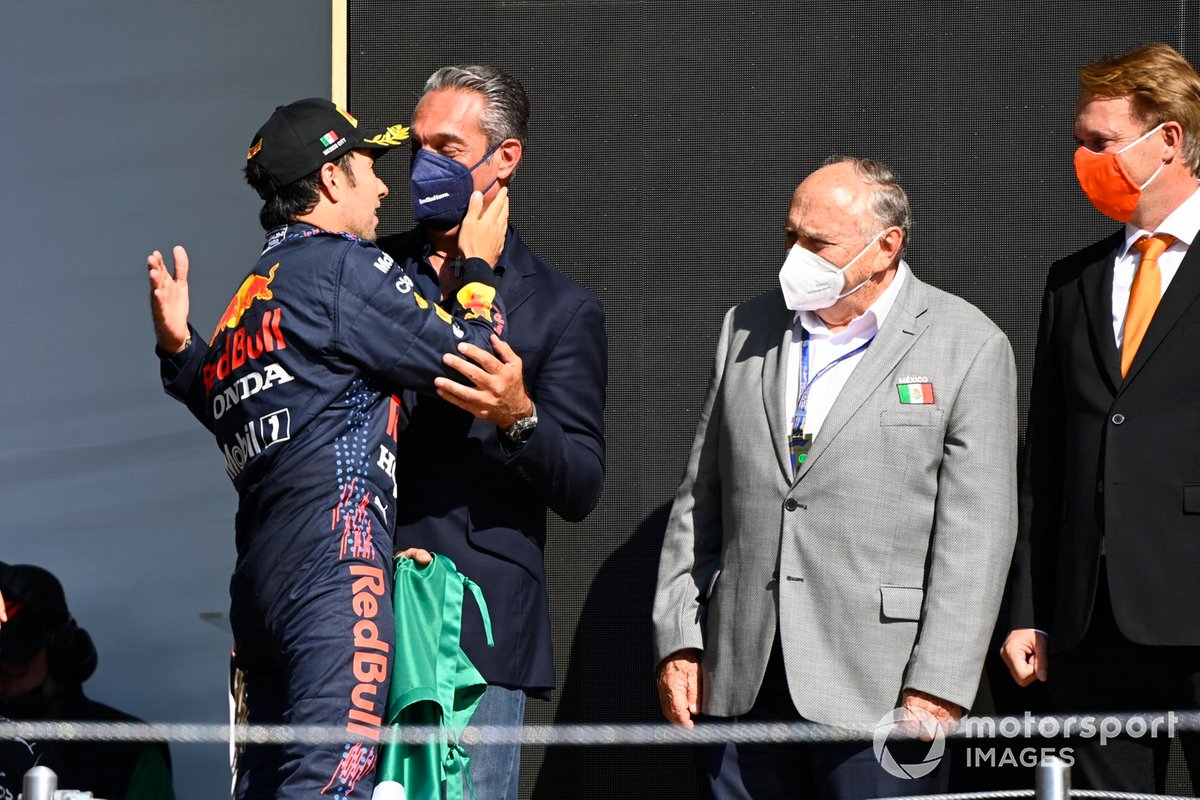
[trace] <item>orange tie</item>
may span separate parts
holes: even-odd
[[[1133,246],[1141,252],[1141,258],[1133,280],[1125,319],[1121,355],[1121,374],[1126,376],[1159,302],[1161,294],[1161,275],[1158,263],[1159,256],[1176,240],[1169,233],[1140,238]]]

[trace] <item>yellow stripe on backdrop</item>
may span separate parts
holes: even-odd
[[[348,47],[347,43],[348,29],[348,0],[331,0],[332,13],[331,70],[331,90],[330,99],[343,108],[347,107],[347,69]]]

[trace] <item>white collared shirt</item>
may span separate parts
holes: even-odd
[[[825,366],[870,340],[876,335],[894,304],[910,268],[901,260],[894,279],[868,309],[841,331],[833,333],[814,311],[795,312],[787,356],[787,381],[783,399],[785,426],[790,431],[799,397],[801,364],[801,327],[809,334],[809,381]],[[806,417],[803,426],[804,432],[815,437],[846,382],[866,351],[864,350],[836,364],[811,385],[807,397]]]
[[[1126,223],[1125,228],[1125,239],[1118,249],[1115,260],[1112,295],[1112,321],[1116,345],[1119,351],[1122,344],[1124,323],[1133,280],[1140,258],[1140,252],[1132,246],[1142,237],[1157,234],[1170,234],[1177,240],[1159,256],[1158,263],[1161,276],[1161,293],[1165,293],[1177,271],[1189,247],[1200,230],[1200,188],[1163,221],[1155,231],[1148,231]]]

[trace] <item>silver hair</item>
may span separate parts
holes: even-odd
[[[875,224],[869,225],[867,220],[862,220],[863,238],[870,239],[884,229],[893,226],[900,227],[905,235],[900,251],[901,256],[908,244],[911,221],[911,210],[907,195],[894,171],[884,163],[873,159],[841,155],[834,155],[824,161],[825,166],[840,163],[849,163],[853,165],[856,177],[865,184],[873,187],[868,203]]]
[[[524,144],[526,139],[529,113],[529,102],[525,90],[518,80],[494,66],[477,64],[462,64],[439,68],[429,77],[424,88],[424,94],[443,89],[458,89],[478,92],[485,98],[484,107],[480,115],[479,124],[487,137],[489,149],[493,149],[506,139],[518,139]]]

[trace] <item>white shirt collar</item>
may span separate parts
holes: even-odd
[[[1200,185],[1184,202],[1168,215],[1155,231],[1147,231],[1126,222],[1125,229],[1125,239],[1117,255],[1118,258],[1124,258],[1134,243],[1143,237],[1161,233],[1172,235],[1186,247],[1190,246],[1200,230]]]
[[[846,328],[835,335],[814,311],[801,311],[795,312],[793,324],[798,321],[812,336],[832,337],[836,336],[840,339],[861,338],[869,338],[878,332],[895,303],[910,268],[905,261],[901,259],[895,276],[889,285],[864,313],[850,322]]]

